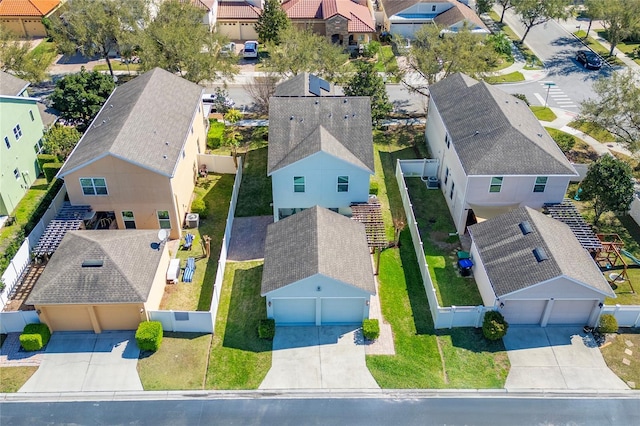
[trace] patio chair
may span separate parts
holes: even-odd
[[[194,239],[194,235],[190,233],[187,233],[185,236],[185,241],[183,245],[183,250],[191,250]]]

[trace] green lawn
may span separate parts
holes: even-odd
[[[110,60],[112,67],[113,71],[126,71],[132,73],[136,73],[140,68],[140,64],[128,64],[128,65],[124,63],[119,60],[112,59]],[[110,70],[106,62],[94,66],[93,71],[101,72]]]
[[[508,83],[524,81],[524,76],[520,71],[516,71],[511,73],[502,75],[492,76],[488,76],[483,78],[487,83],[492,84]]]
[[[378,54],[378,58],[374,68],[376,72],[389,72],[397,70],[397,62],[394,54],[391,45],[382,45]]]
[[[500,61],[495,66],[491,68],[490,72],[496,72],[504,69],[514,64],[514,62],[513,58],[502,56],[500,56]]]
[[[586,134],[592,137],[598,141],[604,143],[611,142],[615,141],[615,136],[605,129],[601,127],[595,123],[587,121],[583,121],[575,120],[568,123],[568,127],[569,126],[581,131]]]
[[[267,160],[268,148],[263,144],[261,146],[248,150],[244,157],[244,165],[242,182],[238,196],[238,202],[236,210],[236,217],[245,217],[267,215],[273,215],[273,210],[271,206],[272,198],[272,194],[271,177],[267,177]]]
[[[209,119],[210,126],[208,131],[207,138],[207,145],[209,149],[215,149],[220,147],[222,143],[222,138],[225,127],[225,123],[214,119]]]
[[[257,327],[260,319],[266,318],[265,299],[260,296],[260,290],[262,271],[262,261],[250,262],[227,262],[225,276],[217,316],[215,332],[212,341],[205,387],[209,389],[257,389],[271,367],[271,358],[272,342],[258,338]]]
[[[205,178],[199,178],[195,190],[195,196],[205,200],[209,209],[209,216],[203,220],[201,216],[199,228],[190,230],[195,236],[191,251],[178,250],[176,257],[181,260],[181,266],[185,267],[187,257],[196,257],[196,268],[192,283],[185,283],[181,281],[175,285],[169,285],[165,287],[165,293],[159,309],[209,311],[222,242],[235,174],[210,174]],[[211,236],[211,253],[209,259],[205,258],[202,242],[202,235]]]
[[[629,384],[629,382],[634,382],[636,386],[631,389],[640,389],[640,329],[634,328],[621,328],[619,334],[615,336],[610,344],[600,349],[608,366],[616,375]],[[623,364],[623,358],[631,361],[629,365]],[[629,347],[624,343],[629,340],[634,346]],[[625,348],[632,351],[631,355],[625,353]]]
[[[35,372],[39,367],[2,367],[0,370],[0,393],[14,393],[18,391]]]
[[[579,38],[591,49],[603,58],[608,64],[615,66],[620,66],[625,64],[616,57],[609,56],[609,49],[606,48],[596,40],[591,37],[586,37],[586,33],[583,29],[578,31],[574,32],[574,35]]]
[[[617,50],[618,49],[630,58],[640,65],[640,43],[626,42],[621,42],[616,45]],[[608,39],[606,30],[595,30],[602,38]]]
[[[46,39],[41,42],[35,48],[29,52],[29,59],[35,62],[40,62],[45,63],[49,65],[53,62],[57,55],[56,46],[54,42],[48,41]]]
[[[137,368],[144,390],[180,390],[203,389],[212,334],[164,332],[161,348],[155,353],[142,353],[137,364]]]
[[[556,115],[549,107],[539,106],[530,106],[530,108],[538,120],[549,122],[551,122],[557,119]]]

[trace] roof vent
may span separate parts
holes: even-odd
[[[346,115],[345,114],[344,119],[348,119],[348,117],[350,116]]]
[[[169,146],[167,145],[169,145],[169,141],[165,141],[165,145]]]
[[[294,120],[295,116],[291,115],[290,118],[290,120]]]
[[[319,104],[319,101],[317,100],[316,99],[314,103],[317,105]]]
[[[113,104],[110,104],[109,107],[112,108],[113,108]]]
[[[476,130],[474,134],[474,135],[478,135],[480,132]]]
[[[519,227],[523,235],[526,235],[532,232],[533,231],[530,222],[525,220],[524,222],[519,223]]]
[[[167,155],[163,155],[163,159],[167,159],[168,158]]]
[[[101,259],[89,259],[82,262],[82,266],[83,268],[88,267],[102,267],[103,265],[103,260]]]
[[[348,99],[346,98],[344,98],[343,103],[347,103],[348,101]]]
[[[549,258],[544,248],[540,247],[536,247],[533,251],[533,253],[535,257],[538,262],[541,262],[545,260],[548,260]]]

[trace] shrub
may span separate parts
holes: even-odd
[[[608,314],[602,314],[599,320],[599,323],[597,328],[599,332],[604,333],[616,333],[618,330],[618,324],[617,320],[614,315]]]
[[[379,337],[380,333],[379,323],[378,319],[364,319],[362,327],[363,332],[363,336],[368,340],[375,340]]]
[[[567,133],[561,132],[554,132],[552,136],[555,141],[560,148],[564,152],[568,152],[575,146],[576,140],[574,136]]]
[[[46,324],[38,323],[32,323],[25,326],[22,333],[19,338],[20,343],[23,349],[27,351],[36,351],[41,349],[49,342],[51,335],[49,328]]]
[[[365,45],[364,46],[363,55],[366,57],[371,58],[378,54],[381,48],[381,43],[376,41],[372,41]]]
[[[376,195],[378,194],[379,187],[378,182],[374,181],[371,181],[370,184],[369,194]]]
[[[506,335],[508,328],[508,323],[500,312],[496,311],[490,311],[485,313],[485,315],[482,328],[484,336],[489,340],[498,340],[502,338]]]
[[[258,334],[259,338],[269,340],[273,340],[275,333],[275,319],[261,319],[258,326]]]
[[[135,336],[138,347],[143,351],[157,351],[161,345],[163,334],[162,324],[158,321],[146,321],[140,323],[136,332]]]
[[[254,140],[259,140],[268,141],[268,135],[269,133],[268,126],[258,126],[253,129],[251,137]]]
[[[46,164],[51,163],[58,163],[59,161],[57,156],[52,154],[38,154],[37,157],[37,161],[40,169],[43,170],[43,166]]]
[[[208,217],[209,211],[208,204],[202,199],[195,199],[192,203],[191,208],[191,212],[196,213],[198,213],[201,219],[205,219]]]
[[[44,164],[42,169],[45,175],[47,182],[50,183],[54,180],[56,175],[61,168],[63,164],[61,163],[47,163],[45,164]]]
[[[522,100],[528,107],[530,104],[525,94],[520,93],[516,93],[511,95],[515,97],[518,99]]]

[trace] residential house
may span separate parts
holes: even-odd
[[[39,108],[38,100],[28,96],[27,89],[29,83],[5,72],[0,71],[0,136],[3,140],[0,144],[0,216],[5,216],[11,214],[21,199],[40,173],[37,161],[37,155],[41,150],[44,127]]]
[[[364,225],[334,212],[316,206],[269,226],[265,243],[265,256],[261,288],[261,295],[266,297],[267,317],[275,319],[276,325],[313,325],[360,324],[369,316],[370,297],[376,293],[370,253],[367,244]]]
[[[272,177],[274,222],[304,209],[318,205],[349,216],[351,203],[367,202],[369,194],[369,178],[374,172],[370,101],[368,97],[348,97],[303,96],[299,97],[272,97],[270,101],[269,118],[269,142],[267,174]]]
[[[312,74],[305,72],[296,75],[276,85],[274,96],[279,97],[321,96],[336,96],[335,89],[333,84]]]
[[[467,1],[449,0],[381,0],[384,12],[381,16],[383,21],[378,24],[391,33],[407,38],[413,38],[416,31],[426,24],[435,24],[445,32],[455,33],[465,26],[473,33],[484,34],[489,34],[490,32],[475,11],[469,7]]]
[[[208,123],[201,100],[203,88],[162,69],[156,68],[116,88],[104,105],[64,164],[57,177],[64,179],[70,201],[74,205],[90,205],[97,214],[99,225],[121,229],[170,229],[170,238],[179,238],[185,215],[188,211],[198,174],[197,154],[205,152]]]
[[[25,304],[35,306],[41,321],[48,325],[51,331],[93,331],[97,333],[108,330],[121,330],[136,329],[139,323],[148,319],[148,311],[158,309],[163,295],[166,282],[166,274],[170,259],[167,246],[159,242],[156,230],[83,230],[67,232],[36,283]]]
[[[42,18],[49,18],[60,6],[66,0],[2,0],[0,3],[0,25],[7,29],[17,36],[23,38],[30,38],[43,37],[47,36],[46,29],[42,22]]]
[[[258,35],[255,29],[255,24],[262,12],[263,4],[263,0],[218,0],[216,23],[216,31],[232,40],[258,40]]]
[[[564,324],[594,326],[606,297],[616,297],[609,284],[591,256],[582,246],[568,225],[528,207],[522,207],[469,227],[472,240],[471,257],[474,264],[473,273],[485,306],[496,307],[510,324],[534,324],[543,326]]]
[[[467,226],[480,220],[489,218],[524,205],[538,209],[546,203],[562,203],[570,180],[578,175],[574,168],[524,102],[485,82],[479,82],[461,73],[457,73],[431,86],[426,129],[426,138],[432,157],[439,160],[438,177],[457,231],[463,234]]]

